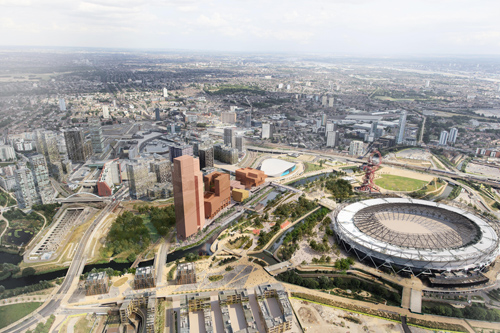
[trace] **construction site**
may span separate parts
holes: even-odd
[[[66,242],[73,229],[88,220],[94,213],[95,209],[91,207],[84,207],[80,206],[74,207],[63,207],[59,213],[54,217],[54,221],[49,229],[41,239],[33,248],[30,252],[26,261],[48,261],[54,259],[58,256],[58,250],[63,249]]]

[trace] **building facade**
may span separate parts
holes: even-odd
[[[204,200],[204,204],[205,218],[209,219],[214,217],[224,208],[228,206],[231,202],[230,179],[229,174],[217,172],[213,172],[203,177],[205,187]]]
[[[93,153],[97,154],[101,154],[105,151],[104,142],[104,137],[102,132],[101,123],[99,118],[89,118],[90,133]]]
[[[184,155],[174,159],[173,168],[173,180],[174,200],[176,219],[177,238],[184,240],[201,230],[205,222],[205,218],[203,196],[203,177],[199,165],[199,161],[188,155]]]
[[[199,157],[200,167],[202,169],[206,168],[210,168],[214,166],[214,148],[212,147],[203,147],[199,149],[198,153]]]
[[[64,132],[64,136],[66,144],[68,156],[73,163],[85,163],[88,159],[92,153],[92,147],[91,142],[86,142],[85,137],[82,130],[74,129]]]

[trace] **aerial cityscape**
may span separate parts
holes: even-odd
[[[363,39],[356,33],[372,29],[361,22],[358,31],[348,22],[339,20],[340,31],[367,45],[364,50],[339,41],[339,52],[317,43],[323,23],[336,16],[327,11],[335,7],[364,16],[371,4],[317,4],[324,12],[315,24],[299,0],[293,14],[286,12],[273,23],[265,23],[257,33],[253,26],[266,16],[231,4],[235,17],[210,13],[211,7],[226,13],[224,1],[157,4],[127,1],[143,23],[119,3],[105,0],[68,4],[56,10],[63,14],[58,26],[41,27],[35,17],[30,26],[33,32],[46,31],[39,41],[6,18],[0,39],[0,332],[274,333],[283,332],[394,332],[409,333],[442,332],[500,333],[500,63],[498,41],[489,49],[472,37],[477,31],[471,18],[469,37],[457,41],[437,28],[435,35],[422,28],[415,40],[421,40],[422,54],[410,48],[382,53],[395,36],[382,34],[381,22]],[[0,2],[9,17],[28,18],[38,11],[49,18],[56,2],[46,0],[46,6]],[[150,25],[179,27],[190,21],[192,25],[171,39],[167,48],[154,47]],[[68,41],[66,27],[81,24],[73,44]],[[156,19],[169,5],[170,26]],[[388,17],[401,17],[402,9],[388,11]],[[119,28],[125,29],[132,36],[128,45]],[[197,25],[186,18],[201,12]],[[235,35],[248,43],[230,44]],[[450,28],[461,30],[453,18],[449,19]],[[102,33],[100,38],[90,26],[95,23]],[[415,19],[424,14],[414,4]],[[213,33],[212,42],[197,39]],[[401,35],[410,24],[401,21]],[[379,47],[369,47],[369,35]],[[310,23],[291,24],[300,18]],[[61,38],[50,45],[46,38]],[[279,13],[276,3],[268,11]]]

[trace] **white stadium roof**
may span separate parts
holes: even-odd
[[[273,177],[278,177],[282,175],[288,171],[290,171],[297,165],[294,163],[288,162],[284,160],[270,158],[272,159],[267,159],[263,161],[260,169],[268,176]]]

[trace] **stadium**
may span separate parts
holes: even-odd
[[[340,244],[349,252],[354,252],[360,261],[367,261],[378,267],[387,267],[398,273],[402,271],[416,275],[453,272],[458,273],[479,271],[489,266],[499,254],[499,237],[493,228],[484,220],[464,210],[435,202],[402,198],[368,199],[367,200],[348,205],[336,211],[333,226]]]
[[[272,159],[267,159],[263,161],[260,168],[267,176],[272,177],[279,177],[284,176],[292,172],[296,169],[296,164],[286,161],[280,159],[276,159],[270,158]]]

